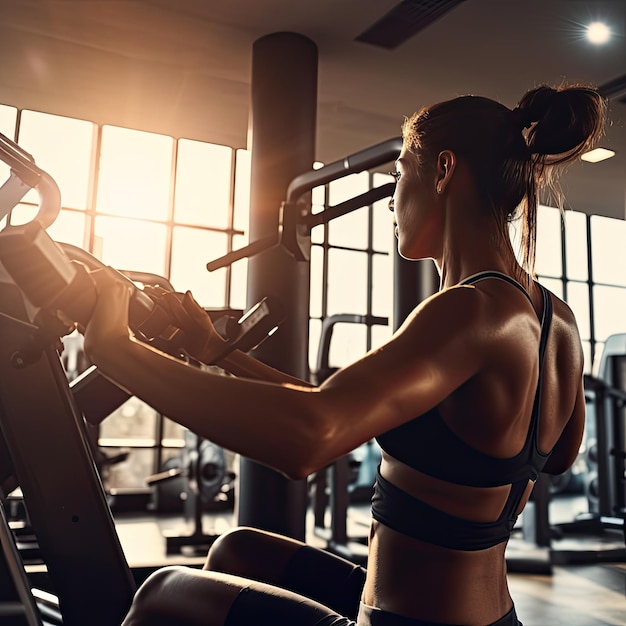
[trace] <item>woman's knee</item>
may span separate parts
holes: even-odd
[[[240,570],[250,554],[254,549],[256,530],[249,528],[234,528],[220,535],[213,543],[208,553],[204,568],[206,570],[218,571],[230,573],[235,573]]]
[[[130,610],[122,626],[195,626],[201,624],[205,626],[218,626],[224,623],[233,603],[243,586],[240,580],[223,574],[215,574],[181,566],[167,566],[152,573],[137,590]]]
[[[168,566],[160,569],[152,573],[140,586],[134,596],[130,610],[122,626],[134,626],[166,624],[166,617],[176,606],[170,606],[174,601],[172,590],[185,575],[184,568],[177,566]]]
[[[204,569],[214,571],[222,572],[272,583],[280,579],[284,569],[294,553],[305,545],[301,542],[275,534],[247,527],[240,527],[228,531],[217,538],[209,551]]]

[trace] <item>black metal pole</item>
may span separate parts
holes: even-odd
[[[410,261],[402,258],[396,250],[394,258],[394,296],[393,329],[397,330],[415,307],[422,301],[438,291],[440,279],[435,264],[429,260]]]
[[[317,92],[317,47],[311,40],[299,34],[284,32],[266,36],[254,42],[252,55],[251,132],[251,194],[250,241],[276,235],[279,225],[280,205],[285,199],[289,183],[298,175],[312,169],[315,155]],[[282,246],[261,253],[248,261],[248,306],[267,296],[278,298],[288,316],[277,332],[255,352],[255,356],[265,362],[292,375],[307,379],[308,366],[309,263],[295,260]],[[304,539],[307,498],[305,481],[292,481],[271,469],[243,457],[240,464],[238,507],[238,523]],[[258,407],[258,419],[262,420],[271,407]]]

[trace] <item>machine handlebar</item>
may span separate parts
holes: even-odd
[[[65,317],[83,327],[88,323],[97,299],[97,291],[90,272],[105,267],[103,263],[85,251],[66,244],[60,245],[54,242],[38,221],[19,226],[9,226],[1,233],[0,262],[32,305],[53,313],[61,311]],[[121,277],[133,288],[129,308],[129,325],[138,338],[152,342],[158,347],[171,354],[180,355],[184,341],[184,332],[172,322],[166,310],[157,304],[129,278],[120,273]],[[253,307],[236,322],[225,326],[228,330],[223,351],[214,359],[216,363],[237,348],[248,352],[259,344],[285,319],[278,301],[266,298]]]
[[[33,157],[6,136],[0,133],[0,159],[9,165],[11,169],[11,176],[0,189],[0,220],[9,213],[30,188],[34,188],[38,193],[40,201],[39,210],[34,220],[38,222],[45,228],[51,225],[57,217],[61,209],[61,195],[57,183],[50,175],[35,164]]]

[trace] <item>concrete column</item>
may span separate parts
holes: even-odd
[[[289,182],[298,175],[312,168],[315,157],[317,94],[317,47],[311,40],[299,34],[284,32],[267,35],[253,44],[250,132],[251,140],[251,195],[250,242],[278,233],[280,204],[285,198]],[[281,248],[265,251],[249,260],[247,301],[250,306],[265,296],[275,297],[283,306],[288,317],[277,332],[256,351],[254,356],[273,367],[302,378],[308,376],[309,263],[295,260]],[[305,481],[290,481],[275,471],[242,457],[238,498],[238,523],[276,532],[304,540],[307,497]],[[258,420],[264,420],[270,407],[258,407]]]
[[[425,299],[439,290],[440,278],[434,262],[430,260],[410,261],[402,258],[396,250],[394,260],[394,295],[393,328],[397,329],[416,306]]]

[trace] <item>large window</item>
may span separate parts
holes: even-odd
[[[563,218],[557,209],[541,206],[538,215],[537,260],[536,268],[540,281],[569,304],[577,319],[585,354],[585,372],[591,373],[594,361],[600,353],[605,340],[610,334],[626,332],[626,253],[621,243],[626,235],[626,221],[598,216],[589,216],[579,212],[565,211]]]
[[[331,368],[341,367],[357,359],[370,349],[383,343],[391,335],[393,269],[392,262],[395,243],[391,217],[385,200],[359,209],[315,228],[312,233],[309,365],[314,372],[318,366],[321,335],[324,321],[337,321],[332,326],[332,339],[329,352],[322,360],[322,364]],[[313,211],[318,212],[323,206],[332,207],[363,193],[371,188],[380,186],[392,180],[391,176],[364,172],[347,176],[313,192]]]
[[[245,267],[208,273],[206,262],[245,244],[248,216],[250,162],[248,153],[223,146],[111,126],[98,126],[91,122],[0,105],[0,131],[35,157],[35,162],[52,176],[60,188],[62,205],[61,212],[48,231],[55,240],[85,248],[106,264],[124,270],[152,273],[165,277],[179,290],[190,290],[204,307],[244,309],[245,305],[246,281]],[[100,445],[112,455],[124,448],[130,450],[128,460],[113,467],[105,476],[109,488],[142,488],[146,476],[154,472],[183,446],[183,429],[135,398],[131,398],[100,425]],[[38,210],[39,197],[31,190],[11,214],[11,223],[18,224],[31,220]],[[80,345],[80,336],[68,339],[69,350]],[[9,175],[9,168],[1,163],[1,184]]]

